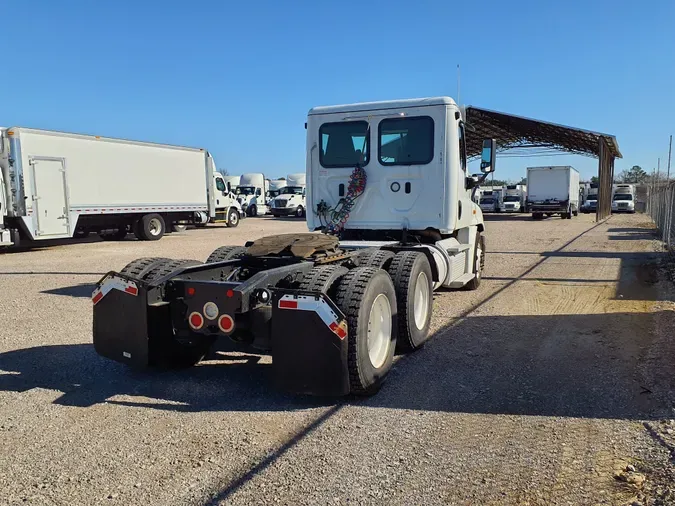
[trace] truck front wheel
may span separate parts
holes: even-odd
[[[303,207],[304,206],[298,206],[297,210],[296,211],[296,216],[299,218],[303,218],[305,215],[305,211]]]
[[[236,228],[238,226],[239,222],[239,213],[237,209],[235,208],[230,208],[228,212],[227,221],[227,226],[232,228]]]
[[[391,368],[396,344],[397,309],[395,288],[389,275],[383,270],[370,267],[360,267],[349,271],[341,278],[336,291],[335,302],[347,319],[348,325],[348,367],[351,393],[363,395],[372,395],[378,391]]]
[[[400,350],[405,352],[412,351],[422,346],[429,336],[429,330],[433,305],[433,287],[431,267],[427,258],[422,252],[404,251],[397,254],[392,260],[388,270],[396,290],[396,295],[398,314],[398,330],[397,343]]]

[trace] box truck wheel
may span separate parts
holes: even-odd
[[[220,262],[239,258],[245,254],[247,248],[240,246],[222,246],[213,251],[209,256],[205,262],[208,263]]]
[[[395,256],[393,252],[386,250],[368,249],[357,256],[358,265],[364,267],[375,267],[387,270],[392,261]]]
[[[388,270],[396,290],[396,296],[398,311],[398,332],[397,343],[400,351],[409,352],[421,347],[428,338],[433,304],[433,284],[431,267],[425,254],[413,251],[404,251],[396,254],[391,263]]]
[[[142,280],[144,276],[157,265],[170,261],[171,259],[163,257],[146,257],[134,260],[125,266],[119,273],[138,280]]]
[[[351,393],[371,396],[378,391],[391,368],[396,344],[397,307],[395,290],[390,277],[385,271],[371,267],[361,267],[351,270],[341,278],[336,291],[335,302],[347,319],[348,325],[348,367]]]
[[[316,291],[329,295],[332,298],[335,294],[335,288],[341,277],[347,273],[348,269],[342,266],[336,265],[331,265],[327,266],[319,266],[314,268],[304,275],[299,286],[299,290]]]
[[[239,213],[237,209],[233,207],[229,209],[227,219],[227,226],[233,228],[237,227],[239,223]]]
[[[165,233],[166,229],[165,222],[161,215],[153,213],[145,215],[140,219],[139,230],[140,235],[143,240],[153,241],[161,239]]]
[[[465,290],[475,290],[480,286],[482,279],[482,274],[484,269],[485,263],[486,246],[485,237],[478,232],[477,234],[476,241],[477,248],[474,249],[474,267],[475,277],[470,282],[465,285]]]

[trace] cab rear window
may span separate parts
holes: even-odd
[[[370,141],[367,137],[368,125],[367,121],[347,121],[322,124],[319,130],[319,134],[321,141],[321,148],[319,153],[320,165],[326,168],[342,168],[368,165],[370,154]]]
[[[422,165],[430,163],[433,159],[434,145],[434,123],[433,118],[426,116],[385,119],[379,123],[378,132],[378,152],[379,160],[382,165]]]

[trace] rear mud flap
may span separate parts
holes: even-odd
[[[346,395],[351,391],[349,387],[347,327],[344,316],[329,298],[322,294],[306,294],[291,291],[275,290],[272,303],[272,347],[273,369],[275,380],[279,387],[290,392],[324,396],[333,396]]]
[[[124,277],[116,273],[108,273],[98,284],[92,295],[92,300],[94,304],[93,317],[93,341],[96,352],[101,356],[139,368],[147,367],[150,361],[149,354],[147,289],[145,285]]]

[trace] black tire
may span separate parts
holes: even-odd
[[[305,275],[304,275],[300,283],[299,290],[316,291],[326,294],[333,299],[340,278],[348,272],[347,268],[337,265],[330,265],[328,266],[321,266],[315,267]]]
[[[375,267],[387,270],[396,254],[387,250],[368,249],[357,256],[358,265],[362,267]]]
[[[187,225],[185,224],[180,224],[176,223],[172,225],[172,231],[178,233],[180,233],[186,231],[187,227]]]
[[[139,233],[142,239],[148,241],[153,241],[161,239],[164,235],[166,231],[166,225],[164,220],[161,215],[154,213],[142,216],[142,217],[139,221]]]
[[[222,262],[223,261],[239,258],[245,254],[247,248],[240,246],[222,246],[213,251],[209,256],[206,261],[206,263]]]
[[[157,265],[170,261],[172,260],[164,257],[163,257],[148,257],[144,258],[140,258],[133,261],[126,265],[119,273],[138,280],[142,280],[145,275]]]
[[[485,238],[480,232],[477,231],[476,244],[480,245],[481,253],[480,258],[480,262],[478,262],[478,251],[474,248],[474,271],[476,275],[471,281],[464,286],[464,289],[469,290],[469,291],[478,289],[482,280],[482,275],[485,264],[486,243]]]
[[[177,260],[169,260],[155,264],[152,268],[145,273],[143,277],[144,281],[153,282],[176,271],[181,268],[202,264],[200,261],[194,260],[179,259]]]
[[[238,226],[239,222],[239,213],[237,209],[233,207],[229,209],[227,217],[227,226],[231,228],[235,228]]]
[[[257,212],[257,207],[254,203],[253,205],[250,205],[247,209],[247,215],[251,217],[256,217],[258,213]]]
[[[573,216],[576,216],[574,217],[578,216],[579,212],[578,210],[574,210],[573,212]]]
[[[304,207],[300,205],[297,209],[296,211],[296,215],[298,218],[302,218],[305,216],[305,212]]]
[[[414,351],[422,346],[429,339],[429,330],[433,305],[433,284],[431,267],[427,258],[422,252],[404,251],[395,255],[388,269],[390,275],[396,290],[398,325],[397,344],[399,351],[406,352]],[[426,280],[427,286],[426,317],[421,326],[417,325],[415,318],[415,309],[417,283],[421,281],[422,274]]]
[[[348,365],[351,393],[359,395],[372,395],[379,390],[392,366],[396,343],[396,335],[397,321],[395,288],[389,275],[383,270],[371,267],[360,267],[349,271],[341,278],[336,290],[335,302],[347,319],[348,325]],[[392,318],[390,323],[391,335],[384,350],[381,363],[374,365],[371,361],[368,349],[369,327],[369,317],[374,304],[379,295],[384,295],[383,303],[388,300]]]

